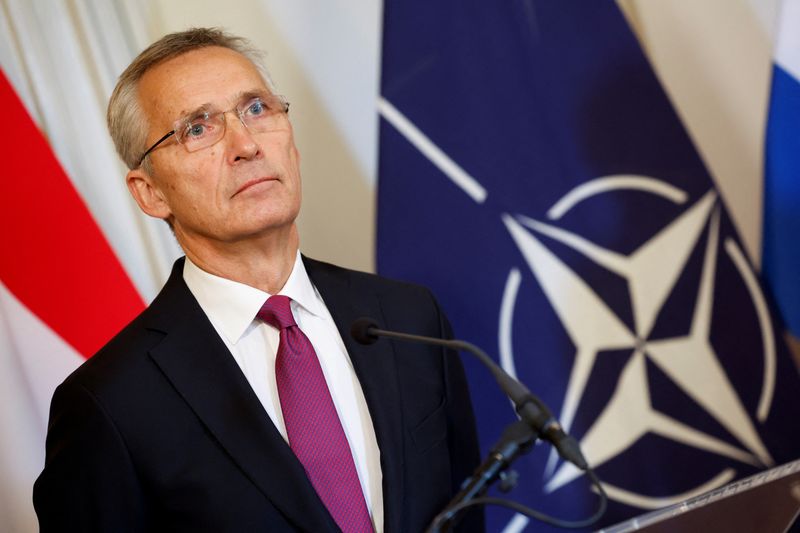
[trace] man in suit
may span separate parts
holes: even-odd
[[[168,222],[185,253],[153,304],[56,389],[51,408],[46,465],[34,488],[34,501],[42,531],[423,531],[479,462],[472,410],[461,365],[456,354],[435,348],[382,341],[368,348],[354,343],[347,332],[357,316],[374,316],[387,328],[439,337],[450,335],[448,323],[430,293],[423,288],[351,271],[300,256],[296,220],[300,206],[299,158],[287,114],[288,106],[276,92],[245,41],[216,30],[194,29],[164,37],[140,54],[122,75],[109,104],[108,123],[118,151],[130,169],[125,181],[142,211]],[[481,516],[467,515],[463,525],[470,530],[482,529]]]

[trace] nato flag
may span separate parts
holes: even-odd
[[[602,526],[672,503],[800,456],[800,379],[775,328],[775,320],[719,193],[615,2],[552,0],[479,1],[475,0],[386,0],[380,111],[378,270],[385,275],[418,281],[433,288],[450,316],[456,335],[482,346],[547,402],[581,446],[607,489],[611,502]],[[520,483],[509,497],[562,518],[581,519],[593,513],[598,501],[587,480],[542,444],[519,461]],[[514,415],[486,371],[466,361],[484,448],[486,452]],[[504,509],[492,510],[487,514],[488,531],[520,531],[528,520]]]

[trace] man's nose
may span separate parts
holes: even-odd
[[[257,156],[260,152],[260,148],[253,135],[241,119],[236,110],[225,113],[226,127],[226,140],[229,151],[229,157],[232,163],[241,159],[250,160]]]

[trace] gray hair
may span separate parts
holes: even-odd
[[[163,62],[193,50],[213,46],[228,48],[241,54],[251,61],[261,74],[270,90],[274,92],[274,85],[263,63],[262,54],[243,38],[229,34],[218,28],[192,28],[184,31],[168,34],[152,44],[139,54],[120,76],[109,102],[107,112],[107,124],[117,152],[129,169],[137,168],[146,148],[148,125],[138,101],[138,83],[148,70]],[[142,165],[146,172],[153,173],[148,159]]]

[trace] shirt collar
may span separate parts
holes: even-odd
[[[185,261],[183,275],[185,282],[205,313],[216,327],[227,339],[232,344],[236,344],[253,322],[262,305],[271,295],[263,291],[245,284],[217,276],[204,271],[190,261],[188,256]],[[320,298],[307,273],[299,251],[298,251],[291,273],[284,286],[278,293],[292,298],[292,310],[296,313],[298,305],[313,315],[321,316],[322,311]]]

